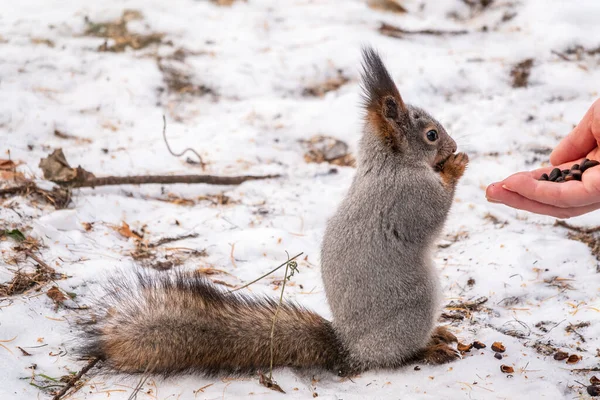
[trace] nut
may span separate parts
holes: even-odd
[[[505,365],[501,365],[500,368],[503,373],[511,374],[514,373],[514,368],[510,366]]]
[[[457,348],[458,351],[463,352],[469,352],[473,346],[473,344],[468,344],[458,343]]]
[[[506,350],[504,346],[501,342],[494,342],[491,347],[492,350],[498,352],[498,353],[502,353]]]
[[[578,363],[581,359],[582,357],[578,355],[574,354],[573,354],[569,356],[567,360],[567,364],[573,364]]]
[[[569,357],[568,353],[560,351],[559,351],[555,353],[553,357],[556,360],[561,361],[566,359]]]

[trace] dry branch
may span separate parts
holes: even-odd
[[[126,176],[116,176],[98,177],[79,166],[76,169],[71,167],[65,157],[61,149],[57,149],[51,154],[40,161],[40,167],[43,171],[45,178],[63,187],[70,188],[78,188],[89,187],[94,188],[98,186],[133,184],[174,184],[178,183],[191,184],[203,183],[217,185],[236,185],[247,181],[269,179],[279,177],[279,175],[249,176],[251,175],[236,176],[194,175],[148,175]]]
[[[560,226],[577,232],[584,233],[588,234],[593,233],[600,231],[600,226],[588,228],[584,227],[575,226],[561,220],[556,220],[555,222],[555,226]]]
[[[204,175],[141,175],[137,176],[112,176],[97,178],[93,178],[67,183],[54,182],[62,186],[67,186],[73,188],[91,187],[115,185],[134,184],[174,184],[178,183],[191,184],[196,184],[201,183],[217,185],[236,185],[248,181],[270,179],[279,177],[281,175],[274,175],[252,176],[248,175],[240,176],[226,176]]]
[[[100,360],[100,358],[94,358],[89,361],[87,365],[80,370],[75,376],[71,378],[67,384],[53,397],[53,400],[60,400],[70,389],[74,387],[81,377],[97,364]]]

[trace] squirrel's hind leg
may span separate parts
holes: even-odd
[[[450,362],[460,358],[460,353],[449,344],[457,342],[457,338],[449,331],[445,327],[439,326],[434,329],[429,342],[417,355],[414,360],[418,361],[420,360],[432,364],[442,364]]]
[[[455,335],[451,333],[448,329],[442,326],[437,326],[434,330],[431,336],[430,344],[435,344],[444,343],[449,344],[454,343],[458,341]]]
[[[425,348],[420,351],[418,359],[420,359],[428,363],[433,364],[442,364],[450,362],[461,358],[460,354],[457,350],[445,343],[440,343],[436,344],[430,343]]]

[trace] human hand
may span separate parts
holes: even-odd
[[[559,143],[550,156],[550,161],[553,167],[542,168],[534,171],[517,173],[501,181],[489,185],[486,191],[488,201],[496,203],[502,203],[511,207],[536,213],[548,215],[560,218],[567,218],[581,215],[600,208],[600,168],[589,168],[583,175],[581,181],[573,181],[558,183],[537,180],[544,173],[548,173],[555,167],[562,169],[567,169],[584,158],[600,160],[600,98],[590,108],[579,124],[574,128],[572,132]]]

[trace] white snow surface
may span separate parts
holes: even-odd
[[[371,9],[364,0],[250,0],[223,7],[201,0],[107,0],[94,2],[70,0],[22,0],[5,4],[0,14],[0,157],[22,162],[17,169],[45,186],[38,160],[60,146],[73,166],[79,165],[99,176],[110,175],[208,173],[222,175],[281,173],[281,178],[232,186],[186,185],[117,186],[75,190],[70,208],[62,211],[33,198],[7,197],[2,201],[0,230],[17,228],[45,244],[38,256],[69,278],[0,301],[0,399],[49,399],[54,386],[45,390],[32,386],[58,385],[50,379],[79,371],[86,363],[73,356],[77,320],[91,312],[71,308],[92,304],[107,276],[139,265],[130,255],[136,244],[113,229],[124,221],[151,243],[161,238],[193,233],[199,236],[159,247],[159,257],[181,257],[180,269],[214,268],[227,272],[209,277],[236,286],[248,283],[300,251],[299,271],[285,289],[285,297],[330,317],[320,276],[319,249],[327,218],[332,215],[351,182],[355,168],[305,162],[299,140],[325,134],[347,142],[354,153],[361,131],[360,91],[358,82],[361,45],[370,44],[379,49],[406,101],[424,108],[438,118],[472,159],[460,186],[448,221],[435,256],[444,292],[444,305],[487,297],[486,308],[458,321],[443,320],[463,343],[483,341],[488,348],[470,351],[453,364],[367,372],[349,380],[323,373],[313,376],[282,368],[273,374],[287,395],[260,386],[257,377],[225,379],[189,375],[147,379],[137,399],[303,399],[316,397],[326,399],[586,399],[585,386],[592,374],[571,369],[597,367],[600,343],[598,263],[586,245],[568,238],[566,229],[554,225],[555,220],[488,203],[484,195],[486,185],[509,174],[547,164],[547,151],[576,124],[599,94],[600,54],[585,54],[569,62],[556,54],[578,45],[588,49],[600,47],[600,2],[594,0],[554,1],[547,0],[495,1],[486,8],[473,8],[460,0],[405,0],[406,15]],[[163,44],[118,53],[97,51],[105,39],[85,36],[86,18],[97,23],[118,19],[125,9],[140,10],[144,19],[129,22],[132,32],[164,32]],[[140,377],[93,374],[84,376],[83,387],[69,399],[129,399]],[[168,56],[181,47],[191,53],[176,65],[190,74],[193,83],[211,88],[215,95],[168,94],[155,58]],[[382,21],[408,29],[468,30],[466,35],[385,37],[377,31]],[[0,280],[7,283],[16,269],[34,266],[31,260],[14,266],[14,240],[1,241]],[[174,151],[195,148],[208,164],[204,169],[168,152],[162,138],[162,114],[167,115],[167,136]],[[351,81],[321,97],[305,96],[302,89],[336,76],[338,69]],[[527,58],[535,59],[527,88],[511,87],[511,66]],[[535,343],[544,343],[584,357],[573,366],[536,351]],[[278,296],[283,270],[251,286],[250,291]],[[45,293],[53,284],[77,297],[57,309]],[[569,221],[575,225],[598,226],[600,215],[592,214]],[[197,198],[224,193],[232,203],[221,205]],[[498,340],[507,348],[500,362],[489,347]],[[197,200],[194,206],[163,201],[171,196]],[[582,337],[564,328],[584,321],[591,324],[577,330]],[[57,130],[86,140],[61,139],[53,134]],[[207,251],[204,257],[185,255],[191,249]],[[515,368],[510,376],[500,371],[501,363]],[[559,276],[554,287],[546,281]]]

